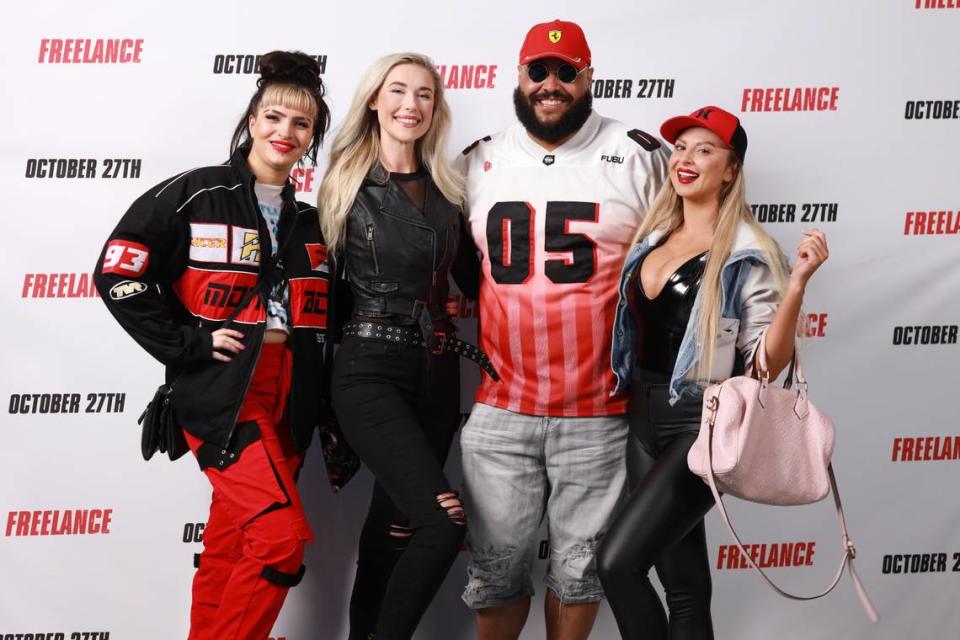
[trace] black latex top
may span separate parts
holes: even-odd
[[[644,293],[640,275],[643,260],[633,272],[627,289],[629,308],[637,329],[636,362],[638,367],[647,371],[669,375],[673,370],[702,278],[708,254],[704,252],[686,261],[670,276],[659,295],[652,300]]]

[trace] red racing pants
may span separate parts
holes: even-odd
[[[265,640],[272,629],[290,586],[295,586],[301,578],[305,544],[312,541],[312,533],[303,511],[294,478],[303,457],[295,449],[289,429],[280,423],[290,385],[291,355],[285,344],[264,345],[238,419],[238,425],[255,421],[262,436],[241,450],[236,460],[223,468],[208,467],[203,471],[213,486],[212,500],[197,572],[193,581],[189,640]],[[185,432],[189,446],[196,456],[200,446],[214,447]]]

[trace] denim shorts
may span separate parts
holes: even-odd
[[[465,502],[468,524],[467,543],[469,548],[468,581],[462,599],[472,610],[504,605],[534,593],[530,574],[535,556],[539,526],[545,517],[549,532],[550,554],[544,582],[564,604],[594,603],[604,598],[594,562],[596,549],[625,492],[627,423],[625,416],[564,418],[523,415],[477,403],[461,433]]]

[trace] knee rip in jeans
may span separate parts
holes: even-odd
[[[561,602],[569,598],[578,598],[589,594],[592,589],[592,584],[597,584],[596,589],[600,590],[595,557],[601,536],[595,536],[577,543],[565,550],[559,560],[565,571],[578,579],[572,586],[565,579],[561,585],[561,593],[557,594]]]
[[[394,523],[389,525],[388,535],[392,541],[394,550],[400,552],[404,551],[407,547],[410,539],[414,533],[412,528]]]
[[[459,493],[455,491],[450,491],[437,494],[436,499],[438,507],[446,511],[448,519],[454,524],[460,526],[466,526],[466,519],[465,512],[459,497]]]
[[[568,562],[572,562],[585,559],[590,560],[596,553],[596,549],[599,543],[599,537],[593,537],[573,545],[568,549],[564,555],[564,561]]]
[[[512,545],[497,547],[491,545],[480,547],[470,547],[472,561],[468,567],[468,582],[466,592],[479,596],[487,589],[499,591],[509,588],[511,581],[511,565],[519,547]]]

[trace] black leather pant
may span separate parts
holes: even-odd
[[[627,458],[631,494],[602,542],[598,555],[598,573],[623,638],[629,640],[712,640],[713,632],[710,612],[711,578],[703,518],[714,502],[708,486],[687,469],[687,453],[699,429],[702,397],[684,397],[672,408],[667,402],[667,385],[633,382],[628,413],[630,431]],[[655,567],[665,591],[669,618],[648,576],[651,567]]]
[[[360,541],[357,572],[350,606],[351,640],[367,640],[374,631],[377,640],[409,639],[458,554],[466,529],[451,512],[440,505],[437,498],[452,491],[442,469],[459,422],[459,365],[456,354],[431,355],[422,347],[392,344],[359,338],[347,338],[338,350],[334,364],[333,405],[347,440],[377,479]]]

